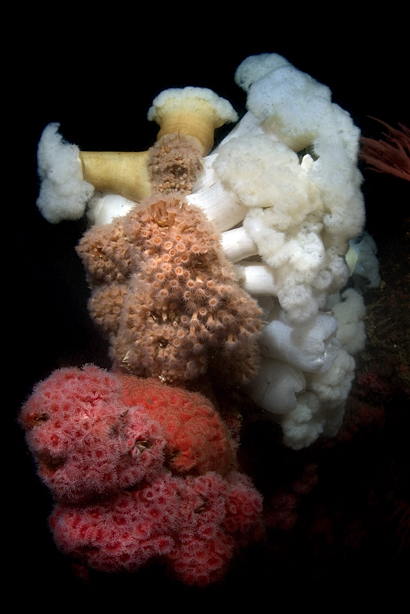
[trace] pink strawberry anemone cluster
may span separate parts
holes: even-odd
[[[236,444],[227,427],[209,400],[201,394],[165,385],[155,378],[144,379],[108,372],[93,365],[86,365],[82,368],[61,368],[37,386],[21,410],[20,421],[26,432],[27,443],[36,460],[40,477],[50,489],[56,501],[49,524],[60,550],[87,567],[104,572],[135,572],[150,559],[160,559],[182,583],[203,586],[222,578],[238,548],[253,539],[261,529],[262,500],[249,479],[236,470]]]

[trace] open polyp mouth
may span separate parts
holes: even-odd
[[[28,412],[20,418],[21,423],[24,428],[29,430],[37,426],[41,425],[49,420],[49,415],[45,412]]]
[[[48,453],[44,452],[37,455],[38,460],[41,466],[49,471],[53,472],[56,471],[66,463],[66,457],[60,456],[54,456]]]

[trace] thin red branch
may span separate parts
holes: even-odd
[[[365,161],[374,171],[393,175],[400,178],[410,181],[410,129],[399,123],[399,129],[394,128],[385,122],[376,118],[371,118],[388,128],[389,133],[383,133],[384,139],[376,140],[365,137],[361,137],[360,141],[361,147],[359,157]]]

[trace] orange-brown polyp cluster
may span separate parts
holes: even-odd
[[[181,194],[187,194],[191,192],[194,184],[202,170],[201,153],[200,147],[196,138],[181,134],[167,134],[161,138],[150,148],[148,160],[147,164],[150,174],[153,191],[163,193],[179,192]]]
[[[244,382],[256,372],[258,354],[256,338],[261,325],[259,308],[256,302],[236,284],[234,270],[223,254],[218,235],[200,210],[188,204],[181,194],[156,195],[150,197],[125,216],[105,226],[91,228],[81,240],[78,250],[88,273],[88,279],[93,289],[89,305],[92,317],[96,320],[110,340],[112,356],[120,367],[127,369],[130,373],[144,377],[160,377],[163,382],[185,382],[205,374],[211,366],[218,375],[226,376],[233,385]]]

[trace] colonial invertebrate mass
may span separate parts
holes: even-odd
[[[282,430],[284,446],[298,450],[314,443],[320,436],[333,437],[341,426],[355,368],[354,355],[364,347],[364,302],[355,279],[360,270],[361,285],[378,283],[377,261],[371,240],[363,239],[364,207],[358,166],[359,131],[347,112],[331,101],[331,91],[275,53],[246,58],[236,71],[236,82],[247,94],[247,113],[214,150],[214,130],[239,118],[231,104],[206,88],[187,87],[167,89],[155,98],[147,116],[159,125],[157,140],[147,152],[88,152],[64,141],[55,123],[46,127],[38,148],[39,173],[42,183],[37,203],[41,214],[52,223],[87,215],[90,225],[77,246],[90,289],[89,314],[109,344],[112,372],[93,366],[58,370],[36,387],[19,415],[29,447],[37,461],[39,475],[57,500],[49,523],[60,550],[99,571],[136,571],[150,559],[160,557],[181,582],[205,585],[222,578],[239,548],[256,539],[262,528],[262,497],[241,470],[237,457],[240,419],[234,408],[238,392],[251,408],[271,413]]]
[[[136,375],[161,377],[163,381],[173,382],[191,380],[207,372],[211,356],[213,367],[229,376],[234,383],[246,382],[256,371],[258,352],[256,338],[261,325],[259,307],[255,301],[236,284],[234,269],[224,255],[219,243],[219,237],[202,212],[188,205],[180,195],[164,196],[152,196],[144,205],[109,225],[93,227],[81,240],[78,251],[87,269],[90,283],[94,288],[90,302],[90,312],[111,340],[112,356],[120,365]]]

